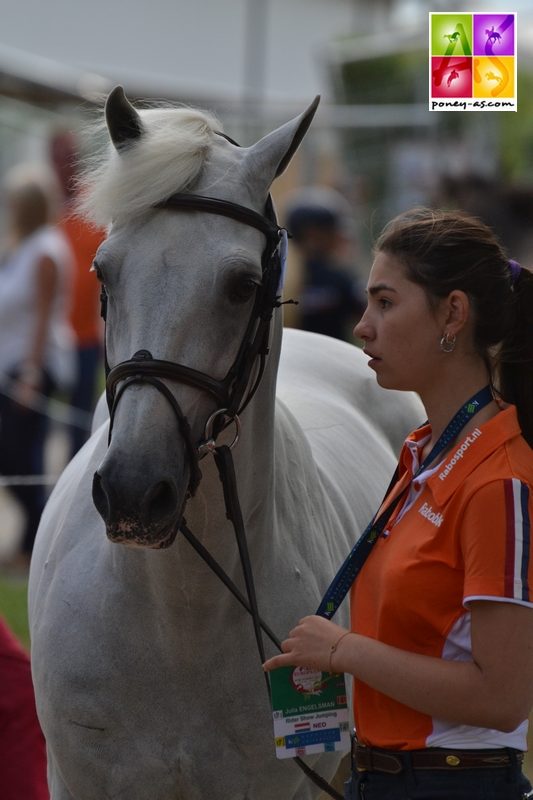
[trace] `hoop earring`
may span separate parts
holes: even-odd
[[[445,333],[442,337],[440,341],[440,347],[442,351],[446,353],[450,353],[454,351],[456,343],[456,334],[451,334]]]

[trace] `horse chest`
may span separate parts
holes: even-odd
[[[226,781],[232,787],[224,797],[245,798],[251,764],[264,761],[272,749],[270,713],[259,662],[251,637],[244,635],[244,653],[233,638],[237,629],[250,626],[247,619],[216,634],[202,629],[192,634],[190,624],[146,605],[142,614],[133,600],[108,600],[112,613],[102,617],[100,602],[89,601],[81,588],[79,598],[71,593],[67,602],[61,602],[53,616],[56,623],[37,637],[35,664],[47,663],[46,675],[36,674],[37,681],[47,689],[40,693],[40,713],[52,756],[57,753],[69,772],[69,784],[80,788],[74,800],[97,800],[127,788],[128,800],[146,799],[146,786],[154,787],[149,800],[192,800],[212,795],[207,786]],[[203,786],[197,796],[190,786]],[[139,633],[139,617],[144,621]]]

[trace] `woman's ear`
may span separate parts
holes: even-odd
[[[443,302],[443,323],[448,334],[457,334],[466,326],[471,317],[471,304],[468,296],[463,290],[453,290]]]

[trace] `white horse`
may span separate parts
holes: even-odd
[[[205,439],[206,420],[226,401],[235,408],[249,393],[230,369],[236,361],[249,389],[256,379],[269,323],[250,320],[254,313],[274,308],[266,367],[257,391],[242,414],[240,440],[234,450],[238,492],[249,545],[261,618],[282,638],[300,616],[314,612],[324,590],[378,504],[404,434],[422,420],[416,398],[378,389],[359,349],[336,340],[296,331],[285,331],[279,373],[282,322],[272,281],[278,281],[277,230],[270,219],[262,222],[271,182],[285,168],[308,128],[317,105],[248,148],[239,148],[220,134],[212,116],[191,109],[134,110],[119,87],[109,96],[105,113],[113,147],[94,180],[86,205],[99,222],[113,220],[109,235],[97,254],[96,268],[108,294],[107,357],[111,367],[127,361],[126,372],[112,372],[109,384],[117,399],[110,442],[107,419],[65,470],[45,508],[29,575],[33,673],[39,715],[47,742],[52,800],[301,800],[317,797],[318,789],[292,762],[275,759],[271,714],[250,617],[177,531],[185,509],[188,526],[244,593],[242,573],[232,527],[226,518],[220,482],[210,454],[201,463],[203,478],[197,488],[196,443]],[[247,216],[230,205],[187,208],[183,193],[229,201],[255,213]],[[311,761],[328,779],[335,773],[340,756],[328,753]],[[155,385],[147,371],[164,361],[182,365],[174,375],[170,366]],[[233,412],[212,422],[219,443],[234,439],[234,423],[219,433],[217,420],[229,422]],[[146,372],[136,376],[132,354],[144,351]],[[178,191],[183,205],[157,205]],[[243,358],[241,344],[255,342]]]

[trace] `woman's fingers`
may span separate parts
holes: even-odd
[[[290,655],[282,655],[278,655],[268,660],[263,664],[263,668],[266,673],[277,668],[287,666],[292,666]]]
[[[333,644],[347,631],[330,621],[318,616],[309,616],[302,619],[290,632],[287,639],[282,642],[281,646],[282,654],[267,660],[263,666],[266,672],[281,666],[297,666],[317,668],[328,671],[330,658]]]

